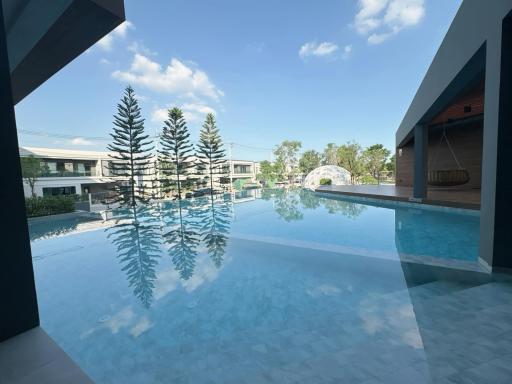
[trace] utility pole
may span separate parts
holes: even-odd
[[[234,143],[230,141],[229,146],[229,170],[230,188],[231,192],[233,192],[233,176],[232,178],[233,170],[233,161],[232,156]]]

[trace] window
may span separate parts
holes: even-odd
[[[49,187],[43,188],[43,196],[53,196],[68,195],[72,195],[76,194],[76,187],[74,186],[68,186],[64,187]]]
[[[235,166],[234,164],[234,173],[241,174],[246,174],[251,173],[251,166],[249,165],[236,164]]]

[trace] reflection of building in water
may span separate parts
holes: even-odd
[[[62,236],[89,231],[113,225],[112,223],[103,221],[99,216],[97,217],[80,213],[72,213],[68,214],[58,215],[57,217],[47,216],[39,218],[33,218],[29,220],[29,226],[30,240],[32,241]]]
[[[234,193],[233,196],[233,202],[236,203],[242,203],[256,200],[257,199],[261,198],[262,193],[261,189],[249,189],[247,190],[243,190],[239,192]]]

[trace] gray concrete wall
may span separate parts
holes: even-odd
[[[474,0],[465,0],[461,6],[419,88],[396,133],[396,143],[398,147],[410,135],[415,125],[420,122],[426,122],[439,113],[446,104],[468,87],[474,76],[480,73],[485,65],[485,56],[475,58],[475,62],[471,68],[467,68],[465,76],[458,79],[458,76],[469,61],[489,39],[496,40],[500,35],[499,24],[512,8],[512,0],[494,0],[490,1]]]

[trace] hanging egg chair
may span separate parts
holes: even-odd
[[[458,186],[466,184],[470,181],[470,176],[468,171],[464,168],[463,168],[456,155],[448,139],[445,128],[444,128],[433,162],[428,173],[428,183],[430,186],[443,187],[449,187]],[[443,141],[446,141],[447,146],[456,165],[456,168],[436,168],[439,152]]]

